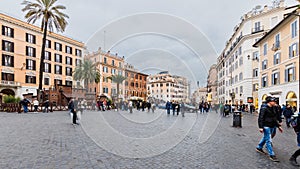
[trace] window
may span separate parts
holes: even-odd
[[[259,52],[257,51],[255,52],[253,52],[253,58],[254,60],[258,60],[259,58]]]
[[[263,76],[265,77],[262,77],[262,82],[261,80],[262,84],[262,87],[267,87],[267,76]]]
[[[11,28],[6,26],[2,25],[2,35],[7,36],[13,38],[14,38],[14,29]]]
[[[116,73],[116,69],[111,69],[111,74],[115,75]]]
[[[76,56],[77,56],[81,57],[82,55],[82,51],[78,49],[75,50],[76,54],[75,52]]]
[[[50,85],[50,79],[48,78],[44,78],[44,85]]]
[[[298,55],[298,43],[294,43],[293,45],[289,46],[289,58],[294,57]]]
[[[119,73],[117,74],[122,76],[122,71],[120,69],[118,72]]]
[[[60,63],[62,63],[62,55],[59,54],[55,54],[55,62]]]
[[[70,81],[66,80],[65,83],[66,86],[72,86],[72,81]]]
[[[122,64],[123,63],[119,62],[119,68],[122,68]]]
[[[67,56],[66,59],[66,64],[68,65],[72,65],[72,58]]]
[[[50,40],[46,40],[45,47],[47,48],[51,48],[51,41]]]
[[[9,52],[14,52],[14,43],[12,42],[7,41],[3,40],[2,41],[2,50]]]
[[[243,80],[243,74],[242,71],[239,75],[239,81]]]
[[[62,66],[58,65],[55,65],[55,74],[60,74],[61,76],[62,72]]]
[[[267,69],[267,60],[264,60],[262,63],[262,70]]]
[[[273,58],[273,64],[276,65],[280,63],[280,59],[281,53],[276,53]]]
[[[235,62],[235,69],[239,68],[238,67],[238,62]]]
[[[9,55],[2,54],[2,66],[14,67],[14,57]]]
[[[298,27],[297,21],[294,21],[291,25],[291,32],[292,38],[295,38],[297,35],[297,28],[298,30],[297,25]]]
[[[51,73],[51,64],[47,63],[44,63],[44,72],[47,73]]]
[[[43,59],[51,61],[51,52],[45,51],[45,58]]]
[[[235,83],[239,82],[238,81],[238,75],[236,75],[235,78]]]
[[[258,77],[258,68],[254,69],[253,70],[253,77]]]
[[[26,56],[36,57],[36,49],[32,47],[26,46]]]
[[[36,43],[36,36],[28,33],[26,33],[26,42],[28,42],[34,44]]]
[[[108,67],[103,67],[103,72],[108,73]]]
[[[295,67],[290,67],[286,69],[285,72],[285,82],[290,82],[295,80]]]
[[[276,85],[279,84],[279,72],[274,72],[276,73],[272,73],[272,85]]]
[[[267,44],[264,44],[263,47],[263,53],[265,57],[267,54],[268,47]]]
[[[104,87],[103,89],[103,93],[108,93],[108,88]]]
[[[54,79],[54,85],[62,85],[62,80],[58,79]]]
[[[76,66],[82,65],[81,64],[81,60],[80,59],[76,59]]]
[[[6,73],[2,72],[1,75],[1,80],[6,81],[14,81],[14,74],[8,73]]]
[[[72,68],[66,67],[66,76],[72,76]]]
[[[275,48],[277,48],[277,50],[280,46],[280,34],[276,34],[275,39],[274,49]]]
[[[255,24],[254,31],[257,32],[261,30],[260,22],[255,22]]]
[[[68,46],[65,46],[65,49],[66,53],[71,54],[72,54],[72,47]]]
[[[116,61],[112,60],[112,66],[115,66],[115,62]]]
[[[242,53],[242,46],[240,46],[238,52],[240,56]]]
[[[36,78],[37,77],[33,76],[26,75],[26,83],[36,84]]]
[[[104,57],[104,64],[107,64],[107,59],[108,58]]]
[[[62,51],[62,44],[61,44],[57,42],[55,42],[55,50],[60,51]]]
[[[243,93],[243,86],[240,86],[240,93]]]
[[[240,57],[239,62],[239,66],[243,65],[243,57]]]
[[[26,60],[26,69],[29,70],[36,70],[36,61],[35,60],[27,59]]]

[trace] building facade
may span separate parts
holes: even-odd
[[[299,108],[299,40],[299,16],[299,12],[295,11],[291,14],[290,14],[264,36],[260,40],[253,45],[258,48],[260,53],[259,61],[260,59],[259,72],[259,88],[258,93],[259,103],[261,104],[264,99],[268,96],[273,96],[279,98],[279,104],[289,104]]]
[[[217,93],[218,85],[217,80],[218,82],[217,75],[217,71],[216,64],[213,64],[210,68],[207,80],[207,97],[206,101],[212,104],[213,105],[218,104],[218,98]]]
[[[99,69],[100,73],[100,81],[98,84],[94,83],[95,84],[89,84],[88,89],[89,92],[93,92],[99,97],[100,95],[104,95],[108,97],[109,98],[117,97],[117,84],[110,79],[111,76],[116,75],[120,75],[125,76],[124,69],[124,56],[120,57],[117,53],[115,54],[114,54],[109,51],[104,51],[100,48],[95,52],[86,54],[85,57],[86,59],[90,59],[92,62],[97,63],[97,68]],[[124,98],[125,84],[125,80],[120,86],[119,97]]]
[[[32,93],[33,95],[37,94],[38,83],[40,67],[40,58],[43,34],[40,27],[35,26],[4,14],[0,14],[0,26],[1,32],[0,36],[1,48],[0,52],[1,58],[1,64],[0,69],[1,73],[0,92],[5,95],[12,95],[20,97],[24,94]],[[61,35],[52,32],[48,32],[47,36],[45,56],[44,66],[45,68],[43,75],[43,88],[47,90],[53,88],[57,85],[65,85],[67,86],[80,85],[80,82],[74,81],[72,77],[72,72],[76,69],[74,68],[82,62],[82,52],[85,48],[83,43]]]
[[[191,101],[192,105],[196,105],[197,106],[202,102],[207,102],[207,87],[201,87],[199,88],[195,91],[194,92],[192,95]]]
[[[147,96],[147,79],[148,75],[142,73],[137,70],[131,65],[127,63],[126,65],[125,63],[125,78],[126,76],[125,85],[125,98],[126,100],[133,99],[140,99],[145,101],[148,99]]]
[[[172,75],[167,71],[163,72],[161,72],[155,75],[149,75],[147,81],[147,88],[149,96],[153,98],[159,102],[173,101],[184,102],[188,102],[189,100],[189,84],[186,78],[180,76],[174,75]]]
[[[218,97],[220,103],[245,104],[249,103],[250,98],[252,98],[252,102],[257,109],[258,105],[259,71],[258,69],[260,60],[259,59],[260,54],[258,49],[251,46],[262,37],[267,32],[282,20],[285,14],[290,12],[295,9],[284,7],[284,2],[283,0],[271,7],[265,6],[261,9],[258,7],[249,12],[242,17],[240,23],[234,28],[234,32],[230,39],[226,42],[226,46],[217,60],[218,82]]]

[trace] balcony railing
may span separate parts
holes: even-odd
[[[275,42],[272,47],[272,50],[275,51],[279,50],[280,48],[280,42],[278,41],[279,42]]]
[[[264,27],[263,26],[259,26],[259,27],[252,28],[252,34],[253,34],[264,31]]]
[[[0,83],[0,85],[9,86],[21,86],[19,82],[9,81],[1,80]]]

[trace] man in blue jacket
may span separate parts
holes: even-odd
[[[269,154],[269,158],[273,161],[275,162],[279,162],[279,161],[275,155],[275,154],[271,145],[272,141],[271,135],[273,130],[275,130],[278,126],[279,131],[281,132],[283,131],[279,123],[277,118],[277,114],[275,111],[273,106],[277,105],[276,104],[276,100],[274,97],[268,96],[266,99],[267,106],[262,106],[260,110],[259,115],[258,121],[259,131],[264,134],[262,138],[256,148],[256,151],[262,153],[262,154],[266,154],[262,149],[265,144]]]

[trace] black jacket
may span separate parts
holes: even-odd
[[[278,120],[278,116],[276,112],[273,108],[274,107],[269,107],[268,105],[266,106],[262,106],[260,110],[258,121],[258,124],[259,128],[268,127],[278,127],[280,126]]]

